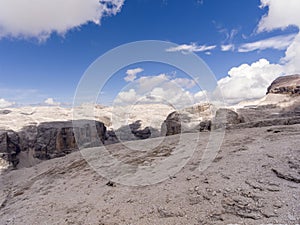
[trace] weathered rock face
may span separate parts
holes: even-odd
[[[272,84],[268,87],[267,94],[271,93],[280,94],[296,95],[300,95],[300,75],[291,75],[287,76],[283,76],[279,77],[271,83]]]
[[[144,129],[141,129],[141,122],[143,121],[140,120],[136,121],[136,122],[129,125],[130,129],[132,134],[134,134],[134,136],[140,139],[145,139],[150,138],[151,134],[151,131],[149,127],[145,127]]]
[[[20,141],[18,134],[13,131],[0,131],[0,153],[2,158],[7,161],[11,163],[14,167],[18,164],[19,160],[18,161],[17,155],[20,151],[21,150],[19,145]]]
[[[164,122],[161,127],[161,136],[167,136],[181,133],[194,132],[210,131],[211,127],[211,122],[213,107],[212,105],[207,103],[208,104],[203,104],[197,105],[177,111],[170,113]]]
[[[35,152],[35,157],[43,160],[52,158],[57,157],[63,155],[69,151],[71,151],[77,148],[75,139],[72,126],[68,123],[62,123],[57,122],[51,123],[42,124],[37,128],[37,132],[36,141],[34,146]]]
[[[81,143],[81,146],[91,147],[96,146],[100,142],[104,143],[106,135],[106,128],[103,123],[96,121],[83,121],[75,125],[81,125],[74,128],[72,121],[56,122],[46,122],[36,126],[33,125],[25,127],[18,133],[11,131],[4,131],[0,133],[0,152],[3,158],[15,167],[18,163],[18,154],[22,151],[33,151],[33,157],[43,160],[59,157],[67,154],[78,149],[77,143]],[[93,132],[91,124],[95,124],[96,132]],[[76,138],[75,140],[74,129],[76,130]]]
[[[105,140],[105,135],[106,129],[102,122],[94,121],[82,121],[79,127],[73,127],[71,120],[66,122],[58,122],[44,123],[40,124],[37,128],[37,132],[36,141],[34,146],[35,152],[35,156],[40,159],[48,159],[57,157],[62,156],[78,149],[76,141],[80,143],[81,146],[91,147],[96,146],[100,139],[103,144]],[[92,131],[92,126],[91,122],[95,124],[96,129],[96,133]],[[75,139],[74,130],[76,130],[77,139]]]
[[[200,132],[207,131],[211,131],[211,128],[212,124],[211,120],[204,120],[206,121],[201,121],[199,125],[200,126],[199,129]]]
[[[115,130],[110,130],[107,132],[106,139],[107,141],[104,143],[110,144],[117,143],[121,141],[128,141],[146,139],[150,138],[159,137],[160,136],[160,132],[156,129],[152,127],[148,126],[146,127],[142,127],[142,120],[138,120],[128,125],[122,126],[119,129]]]
[[[181,133],[181,118],[180,114],[176,111],[171,113],[170,113],[162,125],[161,130],[162,135],[165,136],[173,135]]]

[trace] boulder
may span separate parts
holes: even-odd
[[[211,120],[204,120],[206,121],[201,121],[199,125],[199,130],[200,132],[207,131],[211,131],[211,127],[212,125]]]
[[[272,93],[279,94],[296,95],[300,95],[300,75],[289,75],[287,76],[283,76],[279,77],[273,81],[267,90],[267,94]]]
[[[225,124],[238,124],[244,122],[244,119],[236,112],[232,110],[225,108],[221,108],[216,111],[215,119],[217,122],[221,122]]]

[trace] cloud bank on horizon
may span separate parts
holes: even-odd
[[[4,108],[12,106],[16,103],[15,102],[11,102],[6,100],[2,98],[0,98],[0,108]]]
[[[58,106],[62,103],[59,102],[56,102],[53,98],[48,98],[43,102],[47,105],[52,106]]]
[[[63,35],[70,30],[81,26],[90,22],[100,25],[102,17],[107,16],[116,15],[121,10],[124,0],[62,0],[53,0],[49,1],[45,0],[26,0],[22,1],[18,0],[0,0],[0,39],[4,37],[27,39],[30,38],[36,38],[40,41],[46,40],[54,32],[58,34]]]
[[[206,101],[208,100],[205,92],[200,91],[194,94],[187,90],[197,85],[192,79],[186,78],[175,78],[167,74],[162,73],[158,75],[152,76],[142,76],[138,78],[133,80],[119,93],[115,99],[113,104],[117,106],[120,105],[134,105],[138,103],[166,103],[170,104],[176,108],[183,108],[194,104],[200,101]],[[133,72],[136,69],[132,69]]]

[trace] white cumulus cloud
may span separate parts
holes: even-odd
[[[283,66],[276,64],[271,64],[268,60],[264,59],[260,59],[260,60],[251,64],[243,64],[237,67],[233,68],[228,72],[229,76],[219,80],[218,85],[222,92],[224,99],[229,103],[236,103],[243,100],[248,99],[254,99],[259,98],[265,95],[267,88],[273,80],[284,73],[284,69]]]
[[[60,103],[55,101],[53,98],[49,98],[45,100],[44,103],[51,106],[56,106],[60,105]]]
[[[115,99],[114,103],[118,105],[130,105],[138,103],[150,103],[167,102],[177,108],[180,108],[192,105],[194,102],[194,96],[187,89],[191,88],[195,86],[195,82],[190,79],[186,78],[172,78],[165,74],[160,74],[155,76],[144,76],[137,79],[132,82],[127,86],[125,90],[121,91]]]
[[[294,26],[300,29],[300,0],[291,0],[287,1],[277,0],[261,0],[261,7],[268,7],[268,12],[260,21],[258,27],[258,32],[271,31],[277,29],[285,29],[290,26]],[[285,57],[280,60],[284,63],[286,72],[290,74],[295,73],[300,73],[300,33],[298,33],[292,42],[287,49],[285,53]]]
[[[282,75],[300,73],[300,33],[295,35],[279,36],[256,42],[243,45],[240,47],[239,51],[246,51],[260,50],[268,48],[282,49],[286,49],[285,56],[277,63],[271,63],[265,59],[261,59],[251,64],[244,64],[233,68],[228,72],[228,76],[222,79],[217,83],[222,92],[225,100],[229,103],[236,103],[241,100],[260,98],[264,96],[268,87],[274,79]],[[285,29],[290,26],[295,26],[300,28],[300,0],[294,0],[284,1],[280,0],[261,0],[261,8],[268,7],[268,13],[262,17],[257,26],[257,32],[269,32],[278,29]]]
[[[200,91],[194,94],[194,101],[197,102],[205,102],[209,101],[208,96],[208,95],[207,91],[203,90],[205,91]]]
[[[291,25],[298,26],[299,28],[300,22],[300,13],[299,15],[300,1],[298,0],[291,0],[287,1],[277,0],[261,0],[261,8],[269,7],[268,8],[268,13],[265,15],[263,17],[260,21],[258,27],[258,32],[267,31],[271,31],[279,28],[284,29]]]
[[[294,40],[292,44],[288,47],[284,58],[281,60],[284,64],[285,62],[285,69],[287,74],[299,74],[300,72],[300,33],[299,33]]]
[[[258,41],[250,43],[243,44],[239,47],[238,51],[241,52],[248,52],[258,50],[273,49],[282,50],[286,50],[292,43],[295,38],[296,34],[292,34],[288,35],[281,35]]]
[[[144,71],[142,68],[136,68],[134,69],[130,69],[126,71],[127,76],[124,78],[125,81],[130,82],[134,81],[136,78],[138,73],[140,73]]]
[[[6,100],[2,98],[0,98],[0,108],[4,108],[9,107],[15,104],[15,102],[11,102]]]
[[[137,102],[140,97],[139,96],[136,92],[135,89],[131,89],[128,91],[123,91],[119,93],[115,101],[117,103],[133,103],[133,104]]]
[[[125,0],[49,0],[0,0],[0,37],[27,38],[36,38],[42,41],[46,39],[54,32],[62,35],[71,29],[79,27],[89,22],[92,22],[96,24],[100,24],[102,16],[107,16],[114,15],[120,11]]]
[[[209,45],[211,46],[205,45],[197,45],[196,43],[193,43],[189,44],[184,44],[174,47],[172,47],[165,50],[168,52],[181,52],[185,53],[194,52],[203,52],[212,50],[216,48],[216,45]]]

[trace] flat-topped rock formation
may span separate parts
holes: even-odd
[[[289,75],[287,76],[283,76],[279,77],[271,83],[267,90],[267,94],[271,93],[280,94],[296,95],[300,95],[300,75]]]

